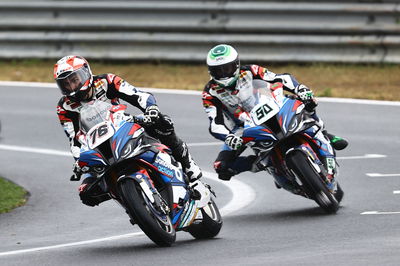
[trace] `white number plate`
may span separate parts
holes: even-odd
[[[278,113],[280,108],[279,107],[276,102],[272,99],[268,98],[265,102],[258,104],[252,109],[250,113],[253,120],[256,125],[259,125],[267,121]]]
[[[89,131],[86,136],[87,138],[87,142],[90,149],[93,149],[101,144],[105,141],[107,140],[114,135],[115,131],[115,130],[111,124],[110,124],[106,121],[103,122],[98,124],[89,130]]]

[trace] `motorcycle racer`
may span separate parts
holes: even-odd
[[[73,170],[76,175],[82,174],[82,167],[84,166],[79,164],[79,159],[81,144],[78,139],[81,134],[79,127],[80,111],[83,103],[96,99],[113,104],[119,104],[120,98],[144,112],[143,126],[149,135],[158,139],[171,149],[173,157],[182,164],[184,170],[189,179],[189,184],[195,184],[202,174],[200,169],[193,160],[189,152],[186,144],[176,135],[173,123],[170,117],[162,113],[158,108],[155,97],[150,93],[142,91],[138,89],[120,77],[111,73],[99,75],[93,75],[87,60],[80,56],[76,55],[69,55],[58,60],[54,67],[54,77],[58,87],[63,95],[58,103],[57,110],[58,117],[70,143],[71,152],[75,160]],[[109,198],[108,194],[104,194],[99,186],[91,186],[97,179],[89,173],[83,173],[84,180],[79,188],[79,195],[83,203],[90,206],[94,206]]]
[[[304,103],[306,110],[313,113],[313,118],[323,125],[323,121],[316,115],[315,110],[317,102],[312,91],[304,85],[299,83],[291,74],[276,74],[263,67],[256,65],[240,65],[238,52],[231,45],[221,44],[214,47],[208,52],[207,59],[208,70],[211,78],[204,88],[202,95],[203,106],[207,114],[210,121],[209,130],[211,135],[220,140],[224,141],[224,145],[222,149],[214,163],[214,168],[221,180],[229,180],[234,175],[244,171],[252,170],[252,165],[255,159],[254,155],[238,157],[237,151],[242,145],[242,141],[241,137],[234,134],[242,129],[248,116],[246,108],[246,103],[241,100],[238,93],[254,80],[261,80],[265,81],[269,84],[272,91],[282,85],[284,90],[289,92]],[[323,133],[329,140],[334,149],[341,150],[345,148],[348,144],[346,140],[337,136],[330,134],[324,129]]]

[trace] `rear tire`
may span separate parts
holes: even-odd
[[[203,219],[199,222],[194,221],[194,223],[188,227],[188,231],[194,238],[199,239],[207,239],[215,237],[219,233],[223,223],[222,218],[219,212],[218,208],[212,198],[206,206],[200,209]]]
[[[326,186],[325,183],[313,167],[308,159],[307,155],[300,151],[294,151],[289,153],[286,159],[287,164],[291,168],[301,181],[303,183],[303,187],[307,195],[314,200],[315,200],[318,205],[328,213],[336,213],[339,207],[339,201],[329,190]]]
[[[176,232],[168,215],[166,215],[166,220],[162,221],[153,213],[147,204],[140,186],[135,180],[129,178],[119,181],[120,194],[131,217],[139,226],[146,235],[155,243],[160,246],[170,246],[176,241]]]

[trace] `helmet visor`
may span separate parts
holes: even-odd
[[[90,75],[86,67],[82,67],[72,72],[68,72],[64,75],[60,75],[56,80],[56,82],[58,86],[64,95],[72,96],[76,94],[85,84],[90,79]]]
[[[239,61],[238,59],[223,65],[213,66],[209,66],[209,72],[212,78],[217,80],[221,79],[234,77],[239,66]]]

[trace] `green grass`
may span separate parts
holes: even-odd
[[[8,212],[13,209],[20,206],[24,205],[27,199],[28,192],[24,190],[24,189],[9,181],[2,178],[0,178],[0,214],[3,213]]]

